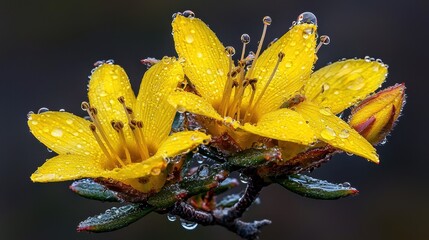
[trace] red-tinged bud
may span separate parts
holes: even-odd
[[[384,140],[386,136],[390,133],[398,118],[405,102],[405,84],[398,84],[385,89],[369,97],[360,103],[357,107],[353,109],[349,122],[352,127],[368,140],[371,144],[376,145]]]

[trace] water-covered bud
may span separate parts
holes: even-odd
[[[398,84],[381,91],[369,97],[363,101],[356,107],[353,110],[349,122],[349,124],[372,144],[375,145],[383,141],[391,131],[400,114],[405,101],[405,84]]]

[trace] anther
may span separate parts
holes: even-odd
[[[89,103],[84,101],[84,102],[81,103],[81,108],[83,111],[87,111],[88,110],[90,106]]]
[[[330,37],[326,35],[322,35],[320,38],[320,41],[316,48],[315,52],[317,53],[323,44],[324,45],[328,45],[330,42]]]
[[[103,143],[99,135],[96,131],[97,128],[96,127],[94,124],[90,124],[89,127],[94,136],[96,140],[96,141],[100,147],[104,154],[110,161],[114,162],[114,160],[106,147]]]
[[[241,59],[242,60],[244,59],[245,51],[246,50],[246,46],[250,41],[250,36],[247,34],[242,34],[241,39],[241,40],[243,44]]]
[[[125,98],[123,96],[119,96],[121,97],[118,97],[118,101],[122,104],[125,104]]]

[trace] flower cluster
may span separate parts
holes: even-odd
[[[143,77],[138,96],[134,95],[125,71],[111,61],[99,61],[93,69],[88,88],[88,102],[82,102],[81,106],[88,116],[84,118],[62,111],[42,111],[28,114],[28,124],[33,135],[58,155],[46,161],[30,178],[35,182],[47,182],[77,180],[69,187],[81,196],[104,201],[121,201],[129,204],[83,221],[77,229],[81,231],[109,231],[126,226],[150,212],[167,213],[170,220],[180,216],[184,228],[191,229],[198,223],[205,225],[221,225],[247,239],[257,238],[260,227],[270,223],[268,219],[249,223],[238,220],[246,209],[254,202],[262,188],[276,182],[289,190],[307,197],[322,199],[334,199],[356,194],[357,190],[346,184],[334,184],[301,175],[329,160],[333,154],[344,152],[357,155],[378,164],[379,158],[374,147],[390,133],[401,112],[404,102],[405,84],[399,84],[374,93],[386,79],[388,66],[381,61],[370,58],[341,60],[313,72],[313,66],[317,59],[317,53],[323,45],[329,44],[330,38],[325,35],[318,40],[316,16],[309,12],[302,13],[285,34],[262,50],[267,29],[272,22],[269,16],[263,17],[263,31],[256,52],[246,52],[251,37],[247,34],[241,35],[242,49],[240,56],[234,60],[236,50],[230,46],[225,47],[207,25],[189,11],[173,14],[173,36],[178,58],[165,57],[160,60],[149,58],[141,61],[149,66]],[[231,195],[219,201],[216,196],[238,185],[238,181],[228,176],[235,171],[239,172],[248,185],[242,196]],[[343,119],[342,112],[353,106],[348,120]]]

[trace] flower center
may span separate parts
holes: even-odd
[[[125,137],[124,128],[124,123],[121,121],[111,120],[111,127],[114,129],[118,136],[120,148],[115,148],[112,144],[112,140],[108,138],[106,131],[101,124],[97,114],[98,113],[97,108],[91,106],[86,102],[82,102],[81,106],[83,110],[87,112],[92,121],[89,127],[102,151],[109,161],[109,164],[105,166],[123,167],[133,162],[140,160],[142,161],[146,159],[150,156],[143,132],[143,122],[135,120],[134,117],[133,110],[126,105],[124,97],[119,97],[118,100],[123,106],[125,112],[128,119],[128,125],[131,130],[134,139],[137,145],[138,154],[133,154],[130,150]]]

